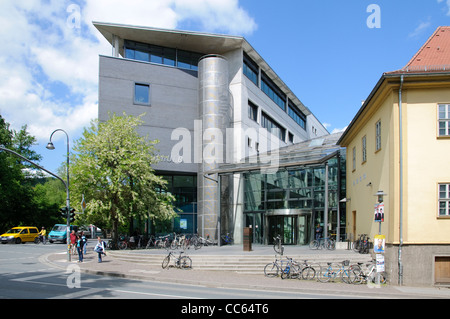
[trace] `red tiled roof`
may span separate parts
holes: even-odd
[[[440,26],[433,34],[422,47],[405,66],[400,70],[389,73],[408,72],[427,72],[450,71],[450,26]]]

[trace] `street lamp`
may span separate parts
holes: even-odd
[[[60,131],[66,134],[67,140],[67,168],[66,166],[67,172],[66,194],[66,203],[67,221],[66,240],[68,245],[67,256],[69,262],[71,261],[70,250],[70,244],[69,246],[70,240],[70,203],[69,182],[69,157],[70,153],[69,142],[69,138],[68,133],[61,129],[56,129],[56,130],[52,132],[49,143],[47,144],[46,148],[50,150],[54,150],[55,148],[52,142],[52,138],[54,133],[58,131]]]

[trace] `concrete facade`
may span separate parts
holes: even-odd
[[[171,50],[177,54],[192,52],[199,56],[220,55],[227,61],[227,80],[226,87],[229,99],[227,114],[231,120],[222,128],[226,134],[222,136],[224,143],[222,158],[217,158],[216,163],[237,163],[248,156],[269,151],[317,137],[330,134],[313,114],[296,96],[246,40],[242,37],[140,27],[134,26],[94,22],[95,26],[112,46],[113,52],[112,57],[100,56],[99,95],[99,121],[108,120],[108,113],[138,115],[145,113],[143,119],[145,123],[140,129],[141,134],[160,141],[158,147],[162,161],[154,167],[157,173],[180,174],[198,174],[198,209],[197,232],[204,236],[208,233],[211,238],[217,240],[220,236],[219,202],[216,178],[205,179],[206,172],[204,151],[212,146],[211,136],[206,136],[202,119],[205,114],[201,105],[204,93],[199,80],[201,70],[195,64],[190,70],[178,64],[178,55],[171,66],[128,58],[126,45],[130,40],[143,46],[157,46],[161,48]],[[236,176],[229,199],[233,198],[233,209],[236,213],[233,222],[236,242],[239,242],[243,223],[242,205],[239,201],[239,193],[240,177]],[[263,91],[261,77],[264,75],[285,99],[284,109]],[[134,84],[148,85],[150,89],[150,100],[146,106],[134,102]],[[257,84],[244,74],[244,56],[248,56],[255,66],[257,77]],[[272,134],[263,125],[263,115],[276,122],[284,133],[283,137]],[[305,123],[304,128],[290,116],[288,110],[289,103],[293,104],[298,112],[304,115]],[[249,117],[249,103],[256,105],[256,119]],[[205,195],[213,200],[204,201]],[[214,185],[217,191],[211,191]]]

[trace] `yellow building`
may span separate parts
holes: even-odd
[[[450,285],[450,27],[440,27],[403,69],[383,74],[381,78],[337,144],[347,148],[347,233],[352,235],[367,234],[373,239],[379,232],[386,237],[385,264],[391,283],[413,286]],[[374,214],[378,191],[383,191],[385,209],[384,220],[381,224],[375,221]]]

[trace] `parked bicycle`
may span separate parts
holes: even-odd
[[[304,259],[304,263],[300,266],[302,266],[301,273],[301,279],[306,280],[312,280],[314,279],[316,275],[316,271],[314,267],[306,262],[308,261]]]
[[[266,277],[278,277],[278,276],[286,267],[289,261],[288,259],[281,259],[276,258],[274,262],[270,263],[267,264],[264,268],[264,273]]]
[[[168,269],[172,258],[174,261],[174,267],[181,269],[187,270],[192,268],[192,260],[187,256],[181,256],[184,254],[184,250],[180,252],[178,257],[176,257],[172,251],[169,251],[169,253],[164,259],[162,263],[162,268],[164,269]]]
[[[377,283],[377,276],[376,263],[374,262],[371,263],[367,263],[365,269],[362,268],[363,263],[359,262],[357,264],[350,266],[353,270],[357,275],[357,276],[354,282],[356,284],[373,283]],[[387,273],[383,271],[379,273],[380,282],[379,283],[384,285],[387,281]]]
[[[353,250],[362,254],[366,254],[369,253],[371,246],[370,239],[367,234],[360,234],[358,239],[353,242]]]
[[[315,250],[324,248],[330,250],[335,250],[336,246],[336,244],[334,240],[328,237],[326,238],[321,238],[311,241],[309,245],[309,248]]]
[[[334,263],[328,262],[326,267],[322,267],[317,275],[318,281],[323,282],[327,282],[331,280],[335,280],[339,276],[343,282],[348,283],[352,283],[357,279],[358,274],[356,270],[349,267],[349,260],[344,260],[341,265]]]

